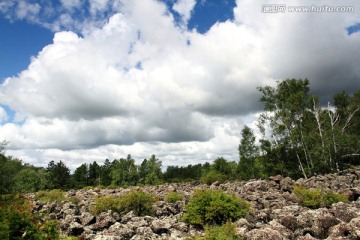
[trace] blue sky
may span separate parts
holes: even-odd
[[[50,160],[62,160],[73,169],[83,163],[123,157],[130,153],[138,162],[156,153],[165,166],[174,164],[183,165],[210,162],[220,156],[230,160],[238,160],[237,148],[241,130],[245,124],[256,129],[256,120],[263,107],[258,103],[259,95],[255,87],[273,84],[277,81],[289,78],[309,78],[313,92],[325,102],[331,101],[331,96],[340,91],[352,92],[360,87],[360,24],[360,3],[355,0],[341,1],[342,5],[353,6],[353,11],[345,13],[336,12],[310,13],[301,12],[268,14],[261,11],[263,5],[269,2],[265,0],[229,0],[225,1],[209,0],[90,0],[65,0],[53,1],[31,0],[1,0],[0,8],[0,139],[9,140],[8,153],[36,166],[46,166]],[[330,0],[287,0],[286,5],[299,6],[314,4],[334,6],[341,3]]]
[[[15,76],[29,65],[31,56],[36,56],[39,51],[45,46],[52,43],[54,32],[51,30],[25,19],[20,20],[16,19],[8,19],[3,14],[0,18],[0,29],[3,36],[0,41],[0,67],[1,65],[0,77],[1,81],[8,77]],[[205,1],[200,1],[196,2],[191,19],[186,26],[190,29],[196,29],[199,33],[204,33],[215,23],[233,19],[233,9],[236,5],[234,0],[221,1],[215,0],[209,0]],[[174,4],[174,0],[164,0],[170,11]],[[174,15],[175,19],[179,19],[179,15],[175,11],[171,11]],[[51,1],[55,4],[59,4],[59,1]],[[72,29],[64,29],[67,30],[74,30]]]

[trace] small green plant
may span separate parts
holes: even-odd
[[[55,201],[60,202],[65,200],[65,198],[62,191],[57,189],[53,189],[55,190],[47,191],[39,191],[35,196],[35,200],[46,202],[48,202],[50,203]]]
[[[86,190],[91,190],[95,188],[92,186],[86,186],[81,189]]]
[[[239,236],[236,236],[236,231],[234,223],[228,222],[227,223],[221,226],[217,226],[207,227],[205,231],[205,233],[204,240],[239,240],[243,239]]]
[[[243,238],[239,236],[236,235],[236,231],[234,223],[228,222],[226,224],[219,226],[210,226],[205,228],[205,236],[201,237],[198,236],[194,237],[188,238],[185,240],[242,240]]]
[[[221,183],[222,183],[226,180],[226,176],[216,171],[212,170],[207,173],[202,177],[201,177],[200,181],[205,184],[210,185],[215,182],[218,181]]]
[[[152,215],[153,213],[153,204],[156,200],[156,199],[153,195],[149,194],[146,193],[141,190],[137,191],[132,191],[129,193],[121,197],[121,199],[120,203],[123,211],[127,212],[132,211],[137,215],[139,216]]]
[[[183,200],[183,195],[179,194],[175,192],[171,192],[167,195],[166,200],[169,203],[175,203],[175,202]]]
[[[250,207],[250,203],[237,197],[234,195],[229,195],[219,190],[197,190],[192,197],[187,205],[185,206],[186,212],[183,218],[183,221],[195,225],[203,226],[206,225],[220,225],[224,224],[229,221],[235,221],[251,211]]]
[[[120,198],[121,197],[115,196],[110,195],[108,196],[98,197],[100,198],[96,199],[94,207],[91,210],[92,213],[97,214],[102,213],[100,212],[105,212],[109,210],[120,213],[122,209],[121,207]]]
[[[340,202],[345,202],[348,200],[347,199],[346,195],[334,193],[333,191],[329,190],[324,193],[319,189],[306,189],[305,187],[301,186],[295,186],[293,190],[294,193],[299,199],[301,205],[314,209],[322,207],[329,207],[334,203]]]

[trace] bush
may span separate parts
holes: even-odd
[[[35,200],[40,201],[47,202],[51,203],[55,201],[60,202],[65,200],[65,198],[62,191],[57,189],[53,189],[55,190],[47,191],[39,191],[35,196]]]
[[[123,211],[127,212],[132,211],[137,215],[139,216],[152,215],[153,213],[153,206],[152,206],[155,201],[155,197],[153,195],[144,193],[142,190],[138,190],[140,191],[133,191],[127,194],[122,197],[120,203]]]
[[[113,196],[105,196],[98,198],[95,203],[95,205],[91,210],[92,213],[97,214],[111,210],[114,212],[116,212],[120,213],[122,209],[121,207],[120,198],[121,197]]]
[[[167,195],[166,200],[169,203],[175,203],[175,202],[183,200],[183,196],[175,192],[171,192]]]
[[[201,177],[200,181],[205,184],[210,185],[215,182],[218,181],[221,183],[223,183],[227,178],[226,176],[216,171],[212,171],[214,170],[211,171],[207,173],[202,177]]]
[[[334,193],[334,192],[330,190],[324,193],[321,190],[317,189],[307,189],[302,186],[295,186],[293,190],[294,193],[299,199],[301,205],[314,209],[322,207],[329,207],[334,203],[340,202],[341,201],[346,203],[347,199],[346,195]]]
[[[119,213],[133,211],[136,215],[141,216],[150,215],[154,212],[152,206],[155,201],[155,197],[149,194],[147,194],[140,190],[141,191],[133,191],[121,197],[115,196],[107,196],[101,197],[96,200],[94,208],[92,209],[92,213],[97,214],[111,210]]]
[[[40,228],[40,229],[44,234],[46,237],[46,239],[56,240],[60,239],[59,236],[60,225],[58,221],[54,220],[52,220],[44,223]]]
[[[29,201],[26,197],[20,194],[13,195],[0,195],[0,239],[38,239],[36,240],[55,239],[53,240],[59,239],[58,229],[56,221],[47,222],[42,225],[40,225],[37,219],[38,216],[32,213],[32,206]]]
[[[185,207],[186,212],[182,220],[191,224],[202,226],[207,225],[213,225],[215,224],[220,225],[224,224],[229,221],[235,221],[250,212],[250,204],[246,201],[236,197],[235,195],[228,195],[222,191],[216,190],[197,190],[192,197],[189,202]]]
[[[324,206],[329,207],[334,203],[341,202],[347,202],[348,200],[347,196],[343,194],[339,194],[335,193],[332,191],[327,191],[326,193],[322,195],[322,201]]]

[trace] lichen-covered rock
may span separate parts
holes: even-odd
[[[112,217],[111,212],[112,211],[110,211],[105,213],[105,212],[100,214],[96,219],[96,223],[92,225],[91,224],[91,229],[95,231],[103,230],[104,229],[109,227],[116,222],[114,218]]]
[[[275,230],[268,226],[264,226],[259,229],[254,229],[248,232],[244,235],[244,239],[247,240],[286,240],[290,239],[282,235],[282,233],[277,230]]]

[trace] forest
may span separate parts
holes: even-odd
[[[36,167],[25,163],[21,160],[5,154],[6,141],[1,142],[0,155],[0,194],[19,192],[33,192],[49,189],[76,189],[93,186],[113,188],[118,186],[151,185],[169,182],[199,181],[210,184],[216,181],[222,182],[228,180],[246,180],[260,178],[267,178],[278,174],[295,178],[308,178],[315,175],[334,172],[360,165],[360,89],[350,95],[343,91],[336,94],[329,101],[319,99],[319,97],[311,94],[308,79],[288,79],[277,83],[275,87],[270,86],[258,87],[258,91],[263,95],[259,100],[263,103],[264,108],[258,119],[256,130],[246,126],[242,129],[238,147],[239,155],[239,161],[229,161],[220,156],[211,163],[199,164],[184,166],[169,166],[162,172],[162,161],[153,155],[143,161],[138,166],[130,154],[126,157],[112,160],[106,159],[102,165],[95,161],[89,164],[83,163],[72,173],[63,161],[51,161],[46,168]]]

